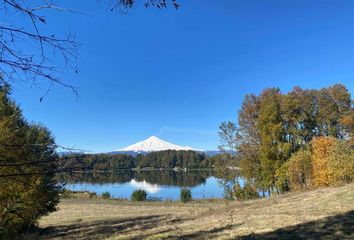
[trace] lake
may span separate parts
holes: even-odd
[[[178,171],[143,171],[141,172],[131,171],[115,173],[89,172],[81,172],[68,175],[64,174],[58,176],[58,181],[66,183],[65,188],[74,191],[87,191],[94,192],[100,195],[104,192],[109,192],[112,198],[125,198],[129,199],[133,191],[140,189],[145,190],[150,198],[164,200],[178,200],[179,198],[181,188],[187,187],[191,190],[193,199],[218,198],[224,198],[224,188],[219,178],[215,177],[212,171]],[[237,178],[242,185],[243,181],[241,177]]]

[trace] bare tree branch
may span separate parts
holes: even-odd
[[[54,11],[67,12],[71,13],[86,14],[79,11],[65,8],[56,4],[54,0],[0,0],[0,13],[8,17],[8,23],[0,23],[0,72],[4,77],[0,81],[31,81],[34,85],[36,82],[49,81],[49,86],[40,99],[40,102],[51,89],[54,84],[63,86],[72,90],[75,95],[78,96],[78,89],[61,77],[62,72],[62,68],[78,74],[77,59],[78,61],[78,54],[77,50],[79,45],[74,36],[69,34],[65,37],[57,37],[54,33],[49,35],[42,32],[42,28],[47,24],[47,20],[43,13]],[[125,13],[140,2],[136,0],[109,0],[109,5],[111,10],[119,9],[121,12]],[[142,4],[146,7],[166,8],[170,5],[177,9],[180,7],[176,0],[142,0]],[[11,20],[17,17],[26,20],[23,26],[20,26],[11,24]],[[99,2],[104,0],[95,0]]]
[[[170,3],[175,9],[178,9],[180,6],[177,1],[178,0],[145,0],[144,3],[143,2],[145,8],[154,7],[159,8],[157,9],[167,8]],[[111,0],[111,4],[110,2],[111,7],[111,11],[113,11],[115,9],[123,10],[127,10],[132,8],[139,3],[138,2],[137,0]]]
[[[0,4],[0,11],[5,15],[17,16],[19,17],[24,16],[32,26],[32,28],[17,25],[13,26],[10,22],[6,23],[0,23],[0,70],[4,77],[2,81],[32,80],[34,84],[38,78],[39,81],[47,80],[51,83],[45,93],[40,99],[41,101],[51,88],[53,84],[58,84],[70,89],[78,96],[78,89],[64,80],[60,78],[61,70],[62,66],[77,73],[77,57],[78,59],[77,49],[79,45],[76,41],[74,36],[70,35],[63,38],[55,36],[54,34],[49,35],[42,33],[41,28],[47,23],[46,18],[41,15],[42,11],[49,10],[75,12],[55,5],[53,1],[47,0],[32,1],[16,0],[3,0]],[[63,61],[63,66],[57,63]],[[58,57],[61,59],[59,62]]]

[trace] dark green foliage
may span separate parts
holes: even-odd
[[[212,168],[213,164],[205,155],[194,151],[185,151],[165,150],[167,151],[152,152],[146,155],[141,155],[137,156],[137,167],[142,169],[150,167],[157,169],[161,168],[166,169],[172,169],[176,167],[179,168],[197,169],[208,168]]]
[[[110,198],[110,194],[107,190],[105,193],[104,191],[101,195],[102,198],[105,199],[109,199]]]
[[[192,196],[191,191],[189,188],[182,188],[180,191],[180,201],[184,203],[188,202],[192,200]]]
[[[58,168],[57,162],[58,158],[55,150],[56,146],[53,137],[47,128],[34,124],[30,124],[22,117],[22,113],[18,106],[9,98],[9,91],[8,87],[0,86],[0,154],[1,158],[0,167],[0,239],[10,239],[21,234],[21,232],[33,226],[40,217],[56,210],[56,206],[59,201],[59,193],[61,189],[54,180],[54,175]]]
[[[127,169],[131,169],[135,167],[135,158],[131,156],[122,154],[72,154],[61,157],[60,162],[63,167],[67,169],[79,171],[91,170],[96,171],[117,171]]]
[[[191,169],[208,169],[213,167],[213,159],[207,157],[203,154],[193,151],[185,151],[165,150],[167,151],[152,152],[145,155],[139,155],[135,157],[122,154],[72,154],[63,156],[60,160],[62,166],[68,169],[83,171],[87,170],[100,171],[113,171],[130,170],[134,168],[143,169],[147,168],[160,169],[186,168]]]
[[[147,197],[147,193],[143,190],[139,189],[140,190],[136,190],[132,193],[131,198],[132,201],[145,201]]]

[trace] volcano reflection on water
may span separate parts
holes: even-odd
[[[127,172],[116,173],[102,172],[79,172],[68,174],[62,174],[57,176],[57,181],[66,184],[64,188],[75,191],[87,191],[94,192],[100,195],[104,192],[108,191],[113,198],[124,198],[129,199],[133,191],[140,189],[145,190],[150,198],[168,200],[179,200],[180,189],[186,187],[190,188],[194,199],[213,198],[224,198],[224,188],[219,182],[217,177],[214,177],[212,172],[204,171],[189,171],[185,172],[165,171],[153,171],[139,172],[129,171]]]
[[[157,184],[152,184],[145,181],[146,180],[141,181],[137,181],[134,179],[133,178],[130,182],[130,185],[136,189],[139,189],[144,190],[148,193],[153,194],[155,194],[161,190],[161,186],[160,188]]]

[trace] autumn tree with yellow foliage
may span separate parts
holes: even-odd
[[[296,87],[291,91],[285,94],[277,88],[269,88],[262,91],[258,96],[252,94],[246,95],[241,109],[238,114],[238,124],[235,123],[237,135],[234,139],[240,166],[248,181],[253,182],[258,189],[269,194],[275,194],[290,190],[300,190],[350,182],[354,177],[354,156],[353,152],[354,142],[354,108],[350,93],[344,85],[340,84],[317,90],[311,89],[303,89]]]
[[[347,183],[353,180],[354,174],[354,150],[350,147],[348,143],[343,140],[339,140],[332,137],[317,137],[311,142],[312,152],[311,160],[312,170],[312,185],[314,188],[319,187],[334,185],[334,184]]]

